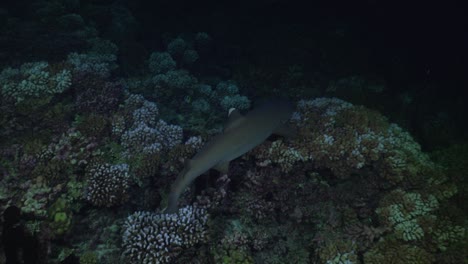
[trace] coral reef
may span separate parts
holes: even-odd
[[[132,263],[171,263],[184,249],[192,247],[199,243],[205,242],[207,238],[207,233],[206,226],[208,218],[206,210],[189,206],[182,208],[175,214],[161,214],[146,212],[137,212],[129,216],[126,221],[124,226],[123,243],[124,253]]]
[[[386,239],[388,240],[381,239],[374,248],[364,254],[364,263],[390,263],[395,264],[412,263],[419,264],[430,263],[434,263],[435,259],[432,255],[423,249],[419,247],[411,245],[401,244],[391,239]]]
[[[240,94],[240,90],[233,80],[223,81],[218,79],[206,78],[197,71],[192,65],[196,65],[200,59],[199,54],[194,48],[199,46],[203,53],[209,52],[205,49],[209,44],[211,38],[205,33],[199,33],[189,39],[178,37],[168,40],[166,51],[151,52],[148,62],[148,69],[142,76],[125,80],[126,85],[131,93],[143,94],[145,98],[158,102],[158,106],[169,122],[174,123],[199,133],[204,133],[206,128],[212,128],[223,120],[226,112],[231,108],[237,108],[244,111],[250,107],[250,101],[247,97]]]
[[[420,147],[409,134],[395,124],[389,124],[385,118],[377,113],[363,107],[356,106],[338,99],[319,98],[311,101],[299,101],[298,106],[298,111],[294,118],[299,127],[299,135],[301,139],[297,141],[297,150],[305,157],[312,160],[317,167],[330,169],[335,176],[342,178],[346,178],[354,172],[367,168],[376,168],[380,177],[387,180],[387,184],[396,184],[402,181],[413,183],[420,181],[423,176],[423,171],[430,163],[427,156],[422,153]]]
[[[156,74],[166,73],[171,70],[175,69],[176,65],[176,62],[172,59],[171,54],[170,54],[166,52],[155,52],[150,55],[150,57],[148,63],[149,69],[151,73]]]
[[[98,80],[90,78],[85,80],[84,78],[75,86],[76,94],[76,105],[77,109],[82,113],[91,113],[96,114],[107,115],[111,113],[116,110],[123,96],[123,90],[122,85],[118,82],[102,82]]]
[[[50,227],[53,231],[55,236],[60,236],[68,232],[71,226],[72,216],[73,216],[65,199],[59,198],[49,207],[48,211],[48,215],[50,223]]]
[[[71,83],[71,74],[69,70],[54,71],[47,62],[36,62],[34,63],[24,63],[19,69],[7,68],[0,73],[0,84],[2,95],[15,101],[16,104],[20,103],[26,100],[35,99],[48,102],[54,94],[61,93],[70,87]]]
[[[168,32],[161,36],[152,36],[146,44],[136,42],[145,32],[131,12],[139,7],[130,1],[33,0],[13,2],[17,10],[0,10],[0,210],[16,205],[27,232],[35,236],[44,263],[238,263],[347,263],[465,263],[467,259],[467,193],[468,147],[463,143],[429,154],[422,151],[434,147],[424,141],[454,143],[453,118],[448,110],[426,113],[418,104],[418,92],[392,89],[394,84],[375,76],[368,77],[357,72],[335,73],[335,69],[322,61],[312,67],[303,61],[283,60],[281,66],[258,67],[257,63],[269,65],[270,57],[261,62],[253,61],[248,54],[265,48],[260,45],[245,53],[237,47],[214,47],[212,37],[205,32],[176,34],[166,25],[158,25],[155,30]],[[297,110],[287,123],[298,133],[291,137],[273,136],[242,157],[230,162],[228,174],[209,172],[199,177],[181,197],[181,208],[175,215],[162,212],[172,183],[189,159],[212,137],[221,132],[230,108],[247,111],[253,102],[274,95],[297,99]],[[402,97],[400,113],[414,110],[415,120],[423,114],[421,131],[409,126],[410,118],[395,119],[395,113],[379,105],[395,91]],[[293,50],[303,60],[311,57],[299,48]],[[332,58],[321,50],[313,56]],[[329,67],[325,75],[316,68]],[[337,96],[342,99],[319,97],[325,95]],[[280,50],[272,50],[267,50],[268,56]],[[378,111],[384,109],[388,119]]]

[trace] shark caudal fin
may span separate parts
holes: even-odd
[[[190,170],[193,163],[193,161],[189,159],[187,159],[184,163],[184,168],[178,175],[175,182],[174,183],[169,194],[168,201],[168,205],[164,212],[169,214],[172,213],[176,213],[178,210],[178,201],[180,196],[190,182],[187,182],[186,175],[189,171]]]

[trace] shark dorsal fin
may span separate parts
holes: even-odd
[[[228,115],[228,119],[225,124],[224,127],[223,131],[226,132],[234,128],[239,125],[244,118],[241,113],[237,109],[233,108],[232,107],[229,111]]]

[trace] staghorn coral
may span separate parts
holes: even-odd
[[[129,177],[128,172],[129,168],[127,164],[112,165],[107,163],[97,165],[89,169],[88,173],[89,177],[86,189],[85,199],[96,206],[105,207],[109,207],[122,204],[124,202],[128,199]]]
[[[133,263],[172,263],[181,254],[183,249],[191,248],[199,243],[205,242],[207,238],[207,232],[206,227],[208,216],[205,209],[188,206],[180,209],[177,213],[171,214],[161,214],[146,212],[136,212],[128,217],[124,225],[123,243],[124,255]]]

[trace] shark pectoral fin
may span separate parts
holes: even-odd
[[[228,161],[224,161],[226,162],[221,162],[214,166],[213,169],[214,169],[223,174],[227,174],[229,170],[229,166],[230,162]]]
[[[189,159],[185,159],[184,162],[184,170],[188,170],[192,165],[193,164],[193,160]]]
[[[291,138],[296,136],[297,132],[297,130],[293,127],[286,124],[284,124],[273,131],[273,134],[281,136],[288,138]]]
[[[225,124],[224,127],[223,131],[226,132],[236,127],[244,120],[244,116],[236,109],[231,109],[229,113],[228,119]]]

